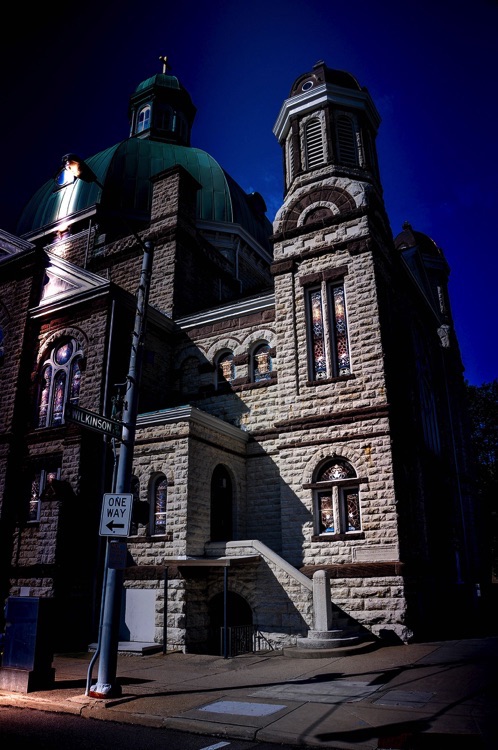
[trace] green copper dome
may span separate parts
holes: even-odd
[[[167,74],[162,73],[152,76],[139,84],[135,90],[136,93],[146,90],[155,85],[164,87],[177,89],[179,90],[183,88],[180,83],[177,77]]]
[[[182,166],[200,185],[197,195],[196,217],[199,221],[240,225],[260,245],[271,253],[269,237],[272,233],[272,224],[265,215],[266,207],[259,193],[247,195],[209,154],[190,145],[191,128],[196,112],[189,93],[176,77],[167,73],[166,58],[161,56],[164,71],[148,78],[138,85],[130,97],[129,108],[130,133],[129,138],[85,160],[97,178],[97,182],[86,182],[81,179],[63,186],[57,185],[51,180],[41,187],[24,208],[17,226],[17,234],[30,239],[73,217],[81,218],[99,208],[101,216],[120,215],[136,225],[146,225],[150,218],[152,191],[152,178],[171,167]]]
[[[41,187],[27,204],[19,220],[17,231],[20,236],[30,235],[41,229],[99,204],[108,211],[120,213],[133,220],[147,221],[150,216],[152,188],[151,178],[166,169],[178,165],[184,167],[202,185],[197,195],[197,219],[204,221],[239,224],[265,248],[269,249],[269,237],[272,232],[272,224],[261,211],[260,201],[245,193],[208,153],[196,148],[147,139],[132,137],[87,159],[87,163],[96,175],[98,183],[89,183],[79,180],[62,188],[55,186],[52,179]]]

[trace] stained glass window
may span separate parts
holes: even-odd
[[[333,533],[335,532],[334,514],[333,507],[333,500],[331,491],[324,493],[320,493],[319,498],[320,532]]]
[[[233,360],[234,358],[232,352],[227,352],[219,356],[217,370],[217,380],[218,386],[222,385],[227,382],[229,383],[235,378],[235,366]]]
[[[41,500],[45,492],[53,481],[60,478],[60,466],[55,463],[42,468],[38,468],[33,471],[31,482],[31,486],[28,515],[28,522],[39,522],[40,518]]]
[[[337,460],[333,460],[329,465],[328,463],[321,471],[318,477],[318,481],[329,481],[339,479],[343,479],[356,476],[356,474],[352,466],[347,462],[341,459]]]
[[[55,350],[54,357],[56,364],[62,365],[67,364],[73,352],[73,346],[72,342],[67,342]]]
[[[271,379],[272,361],[270,353],[270,348],[268,344],[261,344],[255,348],[252,358],[253,366],[253,381],[258,382]]]
[[[54,381],[54,387],[52,407],[52,425],[58,425],[62,424],[63,418],[63,413],[65,398],[65,390],[67,375],[66,370],[59,370],[56,375]]]
[[[352,531],[356,531],[360,529],[359,493],[358,488],[345,488],[342,490],[343,500],[343,505],[346,511],[347,516],[345,526],[348,532]]]
[[[311,314],[311,329],[312,347],[313,369],[313,379],[318,379],[327,377],[327,370],[324,327],[322,297],[321,290],[315,290],[310,294]]]
[[[53,426],[58,426],[64,423],[64,410],[67,400],[76,405],[79,399],[81,380],[81,369],[82,353],[74,339],[70,339],[54,347],[47,358],[43,363],[41,368],[40,385],[38,401],[38,428]]]
[[[350,363],[345,306],[344,291],[344,285],[332,287],[333,309],[334,335],[334,353],[336,360],[337,375],[341,375],[350,374]]]
[[[78,403],[81,380],[81,373],[80,360],[81,359],[77,358],[72,362],[71,369],[69,399],[72,404],[76,404]]]
[[[316,477],[317,484],[324,483],[326,489],[316,488],[316,531],[320,534],[344,534],[361,530],[359,487],[352,485],[350,480],[356,477],[356,472],[349,462],[339,457],[322,466]]]
[[[166,534],[166,513],[167,491],[167,479],[163,476],[158,476],[154,482],[154,523],[153,534]]]
[[[49,397],[51,388],[52,374],[52,365],[48,365],[42,370],[41,386],[41,390],[39,404],[39,412],[38,427],[45,427],[47,423],[47,418],[49,403]]]
[[[336,284],[328,288],[328,294],[324,294],[327,290],[325,284],[308,292],[308,330],[310,373],[311,380],[318,380],[350,374],[351,370],[345,300],[344,284]]]

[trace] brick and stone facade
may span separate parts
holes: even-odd
[[[207,174],[190,168],[195,150],[181,143],[190,160],[167,164],[169,143],[150,130],[151,148],[161,144],[162,169],[151,172],[149,206],[130,234],[109,209],[123,199],[105,179],[98,201],[68,217],[70,227],[61,231],[58,219],[15,236],[0,232],[0,322],[3,336],[0,375],[1,594],[54,597],[57,601],[58,648],[78,648],[96,639],[105,540],[98,533],[102,494],[111,490],[120,444],[70,422],[40,428],[37,424],[43,361],[60,341],[75,341],[83,353],[77,403],[82,408],[110,417],[126,378],[143,241],[153,242],[154,250],[130,491],[136,495],[124,577],[125,618],[120,638],[166,644],[167,648],[211,652],[218,648],[223,597],[229,597],[228,626],[252,625],[272,648],[293,644],[313,627],[313,573],[327,571],[333,611],[376,637],[407,641],[446,627],[458,607],[468,603],[481,574],[465,432],[462,369],[448,301],[446,260],[433,241],[408,226],[393,240],[384,207],[374,144],[380,119],[369,95],[351,76],[319,64],[295,81],[274,128],[284,156],[285,196],[272,228],[262,213],[262,197],[231,194],[234,207],[239,200],[239,221],[207,217]],[[58,466],[58,478],[40,495],[38,519],[27,518],[33,467]],[[324,529],[320,518],[327,501],[336,509],[336,526]],[[323,309],[319,340],[310,300],[314,292]],[[348,355],[347,369],[333,363],[339,335]],[[322,478],[334,463],[349,470],[349,479]],[[339,289],[345,323],[339,332],[333,290]],[[165,526],[157,526],[159,480],[165,504]],[[355,523],[349,522],[348,488],[352,488]],[[227,194],[236,189],[219,174]],[[132,132],[129,145],[144,153]]]

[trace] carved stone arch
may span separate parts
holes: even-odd
[[[334,478],[352,478],[357,476],[357,472],[354,464],[342,455],[338,455],[332,454],[326,459],[322,461],[316,466],[313,478],[313,481],[324,481],[324,476],[323,475],[330,467],[331,471],[331,476],[326,478],[325,481],[328,481]],[[333,470],[336,465],[340,471],[335,477]],[[342,470],[345,474],[342,475]]]
[[[303,226],[317,222],[334,215],[339,214],[339,210],[336,204],[326,201],[317,201],[305,209],[301,214],[298,221],[298,226]]]
[[[233,337],[228,337],[224,339],[217,339],[209,348],[206,353],[206,358],[212,363],[222,350],[231,350],[235,356],[241,353],[241,341]]]
[[[261,343],[265,342],[272,346],[275,339],[275,333],[268,329],[260,329],[260,330],[251,332],[244,340],[242,343],[245,352],[253,351],[254,347]]]
[[[86,355],[88,347],[88,337],[81,329],[68,326],[53,332],[45,338],[39,347],[37,355],[36,366],[38,367],[40,363],[46,359],[56,342],[62,339],[74,339],[77,343],[80,350]]]
[[[181,352],[178,356],[177,361],[177,367],[181,368],[184,363],[187,359],[193,358],[197,359],[200,365],[203,360],[207,358],[207,354],[201,351],[199,347],[193,346],[189,346]]]
[[[312,455],[307,461],[306,465],[303,472],[303,483],[310,483],[314,482],[317,475],[323,468],[326,464],[335,459],[347,461],[352,466],[356,469],[355,461],[342,450],[342,446],[335,447],[325,446]]]
[[[288,206],[283,222],[283,230],[288,231],[300,226],[300,218],[303,213],[309,211],[310,207],[316,204],[335,205],[335,213],[340,214],[346,214],[356,208],[356,203],[352,195],[344,189],[337,186],[324,186],[310,191],[299,197]]]

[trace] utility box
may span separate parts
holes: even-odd
[[[33,597],[9,597],[7,601],[4,649],[0,673],[0,689],[26,693],[49,688],[54,684],[56,670],[52,668],[53,657],[52,634],[54,625],[53,618],[53,599]]]

